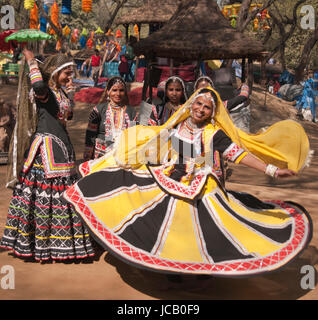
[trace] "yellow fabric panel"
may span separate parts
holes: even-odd
[[[195,227],[192,217],[191,206],[188,202],[181,200],[177,200],[176,206],[168,234],[159,257],[175,260],[182,261],[187,261],[206,262],[201,255],[199,248],[200,244],[198,244],[196,236]]]
[[[217,178],[215,178],[210,175],[207,178],[206,182],[203,188],[203,194],[205,194],[209,193],[214,190],[218,187],[218,185],[215,179]]]
[[[120,224],[125,221],[126,218],[131,219],[127,216],[133,211],[136,210],[136,214],[143,210],[144,206],[147,205],[146,207],[152,205],[156,198],[161,194],[164,196],[164,193],[158,188],[148,191],[139,190],[136,186],[136,188],[133,192],[129,193],[125,191],[116,195],[112,198],[98,201],[94,202],[85,200],[92,211],[95,213],[96,217],[100,220],[109,228],[113,229]],[[107,208],[111,208],[108,211]]]
[[[93,160],[91,167],[91,172],[89,173],[97,172],[104,169],[111,167],[118,167],[117,163],[114,157],[112,156],[110,156],[106,158],[100,158],[96,160],[101,160],[99,161]],[[143,171],[147,174],[149,174],[149,171],[146,165],[141,165],[137,168],[139,172]],[[133,168],[130,169],[134,170]]]
[[[252,153],[268,164],[269,163],[273,164],[281,168],[288,168],[297,172],[304,166],[309,150],[309,140],[302,126],[293,120],[285,120],[276,123],[270,127],[263,133],[252,135],[238,129],[242,144]]]
[[[291,219],[288,214],[288,213],[280,209],[275,209],[263,210],[260,212],[254,212],[248,209],[234,201],[230,199],[229,200],[230,206],[235,210],[233,211],[239,212],[241,216],[242,216],[253,221],[255,221],[266,224],[275,226],[276,225],[280,225],[286,223]]]
[[[275,251],[280,249],[283,245],[277,245],[264,238],[258,234],[255,233],[251,230],[246,227],[227,212],[213,199],[209,197],[209,200],[212,204],[215,209],[218,213],[219,218],[226,229],[235,238],[246,248],[248,252],[253,253],[257,253],[262,256],[267,255]]]
[[[90,173],[96,172],[105,168],[112,166],[117,166],[117,164],[113,156],[108,156],[110,157],[102,157],[98,159],[91,162],[91,171]]]
[[[128,129],[124,130],[120,137],[120,140],[114,154],[117,163],[121,165],[129,165],[133,167],[138,167],[142,164],[146,164],[153,154],[156,154],[155,158],[158,159],[158,151],[163,152],[163,145],[159,143],[160,139],[159,136],[162,126],[143,126],[139,125],[137,126],[129,127]]]

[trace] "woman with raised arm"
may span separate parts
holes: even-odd
[[[76,170],[74,150],[66,129],[66,124],[72,115],[72,104],[66,91],[72,89],[72,79],[74,62],[68,56],[61,54],[53,55],[47,58],[44,63],[39,64],[31,51],[24,49],[23,53],[29,69],[29,75],[23,70],[22,88],[18,102],[18,116],[11,147],[11,161],[9,166],[8,187],[14,188],[13,195],[10,203],[6,226],[0,244],[4,248],[11,249],[18,257],[33,257],[37,261],[75,259],[83,258],[94,255],[89,235],[72,205],[66,202],[63,197],[63,192],[77,181],[78,177]]]
[[[211,88],[204,88],[197,91],[164,125],[151,127],[139,126],[125,130],[116,147],[102,158],[81,164],[81,172],[84,177],[70,189],[65,192],[66,199],[74,205],[93,235],[102,246],[128,263],[132,263],[139,267],[166,273],[208,275],[229,277],[253,275],[279,269],[300,254],[311,239],[311,220],[306,211],[297,204],[280,201],[262,201],[244,192],[244,184],[237,193],[227,190],[222,179],[222,160],[226,159],[240,165],[251,167],[274,178],[293,177],[305,165],[309,151],[308,136],[299,124],[290,120],[278,122],[259,135],[250,135],[235,128],[218,94]]]

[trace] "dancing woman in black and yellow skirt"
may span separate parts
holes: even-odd
[[[80,168],[83,178],[64,193],[65,198],[74,205],[95,238],[108,250],[128,263],[155,271],[180,274],[200,274],[235,277],[262,273],[278,269],[300,254],[311,240],[311,218],[298,205],[281,201],[262,201],[246,193],[227,191],[224,185],[222,163],[224,159],[252,167],[274,177],[286,177],[295,175],[305,164],[309,153],[308,139],[303,129],[298,123],[288,120],[277,123],[261,134],[249,135],[235,128],[217,93],[209,87],[197,91],[163,126],[153,127],[135,126],[124,131],[113,150],[101,158],[84,163]]]

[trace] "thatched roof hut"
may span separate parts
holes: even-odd
[[[84,60],[91,57],[95,52],[95,51],[91,49],[86,48],[76,52],[73,56],[74,59],[79,60]]]
[[[115,24],[121,24],[125,25],[134,24],[145,24],[164,23],[170,20],[171,17],[175,12],[178,7],[178,0],[146,0],[143,6],[134,9],[128,12],[115,20]]]
[[[189,60],[229,59],[242,58],[251,58],[253,59],[261,57],[265,49],[261,43],[235,30],[221,12],[215,1],[207,0],[183,0],[174,14],[168,22],[158,31],[134,44],[135,53],[139,55],[156,56]]]

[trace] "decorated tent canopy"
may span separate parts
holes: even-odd
[[[156,23],[164,23],[168,21],[177,9],[178,5],[178,0],[146,0],[144,5],[138,8],[132,10],[123,15],[115,20],[115,24],[140,24],[145,23],[143,24]]]
[[[73,57],[74,57],[75,60],[84,60],[91,57],[95,52],[95,51],[91,49],[86,48],[84,49],[83,49],[75,53]]]
[[[189,60],[231,59],[242,58],[261,58],[265,49],[260,42],[250,38],[232,28],[229,22],[222,14],[215,1],[203,0],[184,0],[180,4],[174,15],[160,30],[141,40],[133,45],[136,55],[156,56]]]

